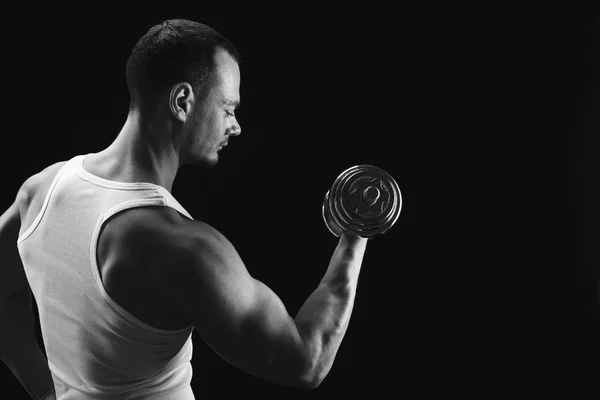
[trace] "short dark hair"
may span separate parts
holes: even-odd
[[[204,24],[184,19],[171,19],[163,22],[150,28],[145,35],[140,38],[134,47],[127,62],[126,71],[126,77],[131,99],[130,104],[130,110],[137,107],[143,111],[152,111],[157,102],[159,96],[173,85],[182,81],[189,82],[196,94],[206,85],[215,69],[215,55],[218,50],[222,49],[229,53],[239,64],[241,60],[237,50],[230,41],[214,29]]]

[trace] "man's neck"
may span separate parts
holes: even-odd
[[[110,160],[118,164],[118,170],[127,176],[140,181],[153,183],[162,186],[170,192],[179,166],[179,156],[166,134],[160,143],[153,139],[160,138],[160,132],[157,132],[156,126],[149,123],[142,123],[138,117],[130,114],[117,138],[108,148],[103,151]]]

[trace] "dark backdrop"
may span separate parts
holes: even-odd
[[[244,131],[221,152],[221,162],[211,173],[184,165],[174,183],[173,194],[194,217],[214,225],[233,242],[252,275],[270,285],[294,315],[323,275],[337,240],[326,228],[320,215],[323,196],[339,173],[356,164],[375,164],[387,170],[399,183],[404,202],[400,218],[389,232],[368,243],[352,320],[331,372],[317,391],[307,392],[275,386],[249,376],[220,360],[194,332],[193,385],[197,398],[234,397],[246,394],[325,397],[351,391],[413,399],[447,395],[475,398],[528,398],[559,393],[565,398],[588,398],[596,388],[600,342],[597,293],[598,239],[598,124],[600,115],[595,7],[590,3],[523,2],[518,6],[433,6],[368,9],[210,9],[196,8],[124,10],[64,9],[29,10],[3,21],[2,46],[3,108],[2,172],[4,177],[2,207],[7,208],[23,180],[50,164],[104,148],[115,138],[126,118],[129,99],[124,75],[126,59],[134,43],[153,24],[169,18],[189,18],[214,26],[234,42],[243,56],[240,119]],[[1,397],[10,390],[23,391],[3,363],[0,372]]]

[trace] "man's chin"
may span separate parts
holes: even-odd
[[[197,164],[204,167],[211,168],[215,167],[218,163],[219,161],[219,157],[216,153],[214,156],[210,157],[203,157],[199,159]]]
[[[193,153],[189,154],[187,160],[184,164],[189,164],[207,168],[212,168],[218,165],[219,160],[219,156],[217,152],[211,154]]]

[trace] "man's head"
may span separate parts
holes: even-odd
[[[153,135],[171,135],[170,140],[180,153],[181,163],[216,164],[221,144],[226,143],[229,135],[239,135],[241,129],[233,113],[240,102],[239,89],[240,82],[239,55],[233,44],[211,27],[190,20],[168,20],[151,28],[136,44],[127,63],[126,75],[131,98],[130,111],[138,114],[142,120],[156,122],[156,118],[162,118],[164,123],[160,123],[160,128],[170,132],[158,132]],[[163,136],[160,141],[168,139]]]

